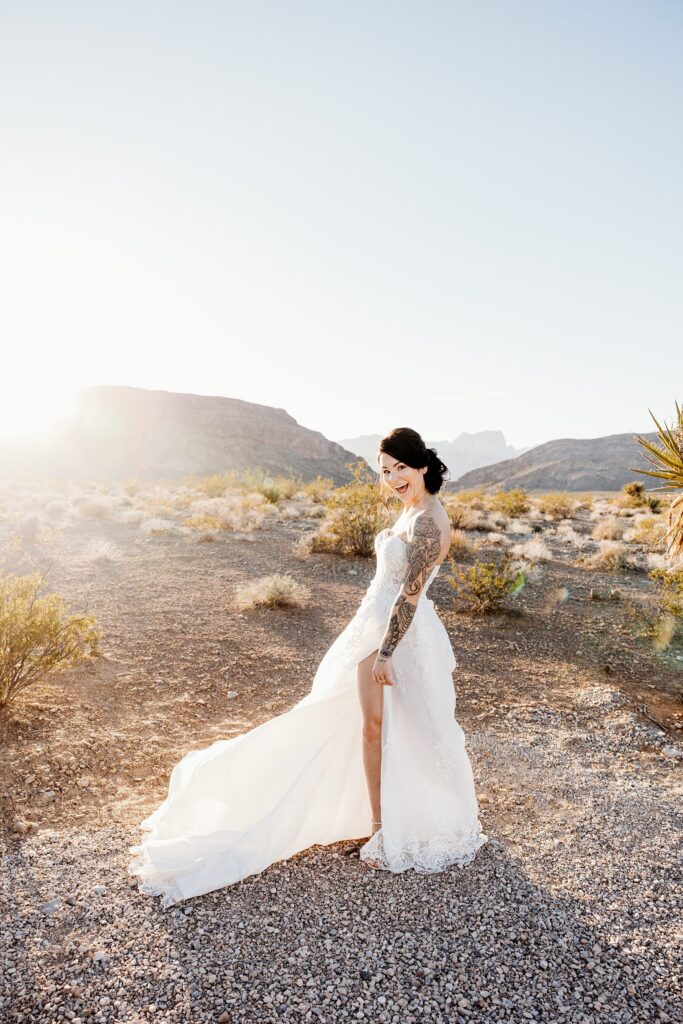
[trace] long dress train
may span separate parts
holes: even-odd
[[[362,716],[357,689],[357,664],[379,647],[393,605],[407,571],[407,542],[385,529],[375,537],[376,572],[354,617],[326,652],[317,669],[310,692],[290,710],[238,736],[189,753],[172,769],[167,798],[140,826],[145,832],[129,866],[142,893],[161,895],[164,907],[232,884],[313,845],[368,837],[372,819],[362,754]],[[362,846],[360,856],[390,871],[438,872],[453,864],[465,867],[488,838],[481,830],[473,776],[463,731],[456,719],[452,674],[457,662],[446,630],[426,592],[440,568],[435,566],[419,598],[413,620],[393,653],[394,684],[383,689],[381,784],[381,829]]]

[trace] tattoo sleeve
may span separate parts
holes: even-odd
[[[425,513],[416,518],[412,539],[408,546],[408,568],[403,585],[392,607],[387,627],[379,649],[379,657],[388,659],[408,629],[414,617],[418,600],[431,571],[437,562],[441,548],[441,537],[439,529],[433,518]]]

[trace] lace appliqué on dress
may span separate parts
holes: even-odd
[[[174,879],[173,873],[165,874],[154,866],[144,846],[140,845],[129,848],[129,852],[137,856],[128,864],[128,873],[139,878],[138,889],[143,894],[153,896],[162,896],[161,904],[164,909],[183,902],[184,898]]]
[[[391,852],[381,829],[372,836],[360,849],[360,860],[365,861],[371,860],[381,870],[399,873],[412,869],[419,873],[435,873],[443,871],[453,865],[463,868],[470,864],[479,848],[488,841],[488,837],[477,828],[465,835],[457,835],[444,833],[421,837],[416,834],[411,835],[402,841],[400,851]]]

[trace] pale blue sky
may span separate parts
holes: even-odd
[[[647,409],[671,419],[683,378],[681,285],[683,268],[683,6],[677,2],[339,2],[34,2],[0,4],[0,196],[3,347],[15,353],[14,371],[3,370],[0,389],[5,411],[21,418],[45,389],[106,383],[229,396],[285,408],[302,424],[335,439],[409,424],[431,439],[496,427],[515,445],[652,428]]]

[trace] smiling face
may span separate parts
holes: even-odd
[[[381,481],[406,504],[413,504],[420,500],[425,494],[424,475],[426,468],[418,469],[413,468],[383,452],[379,458],[379,469]]]

